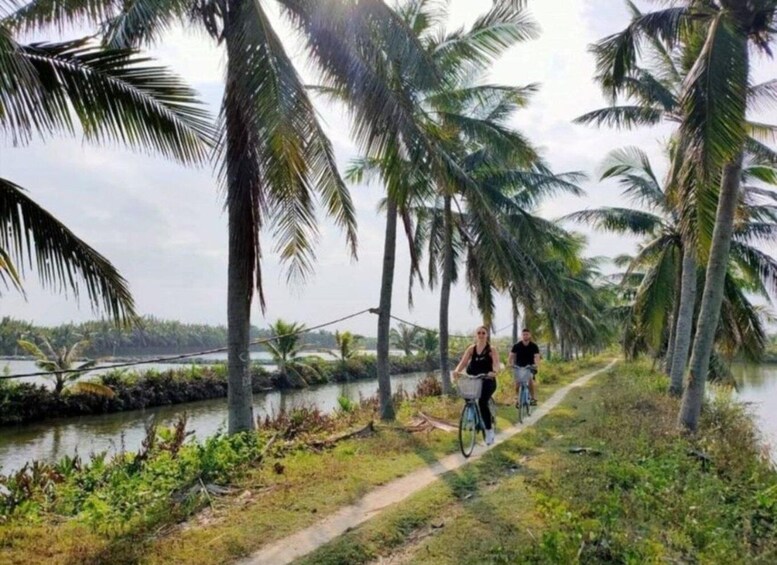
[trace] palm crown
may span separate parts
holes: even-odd
[[[637,331],[630,336],[631,340],[642,340],[655,351],[659,351],[667,334],[670,313],[666,305],[672,303],[679,290],[677,281],[683,244],[677,204],[660,183],[646,154],[634,147],[613,151],[602,164],[601,180],[612,178],[618,179],[624,194],[640,208],[619,208],[609,207],[580,211],[565,218],[587,223],[599,229],[645,237],[636,256],[629,258],[623,284],[629,286],[636,284],[630,322]],[[766,336],[759,310],[751,304],[742,288],[766,298],[777,293],[777,263],[754,244],[774,240],[777,235],[777,207],[763,200],[777,198],[774,192],[755,181],[777,181],[770,166],[751,160],[743,170],[743,178],[747,183],[743,191],[732,243],[723,309],[722,325],[729,330],[720,333],[721,344],[731,353],[740,350],[754,358],[764,349]],[[635,352],[634,345],[626,344],[627,350]]]
[[[72,134],[79,132],[90,142],[117,142],[142,151],[154,152],[187,164],[203,162],[207,157],[213,134],[207,114],[191,90],[166,69],[148,64],[150,60],[129,49],[104,49],[85,39],[56,43],[20,44],[13,35],[14,17],[3,11],[9,5],[0,5],[0,129],[14,145],[23,145],[35,138],[45,138],[54,133]],[[126,282],[111,263],[33,201],[25,190],[10,180],[0,178],[0,279],[20,289],[24,267],[33,267],[45,286],[70,287],[77,298],[84,288],[92,307],[100,307],[118,320],[134,314],[134,305]]]

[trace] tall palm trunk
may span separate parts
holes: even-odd
[[[398,207],[393,198],[389,197],[387,201],[387,210],[382,277],[380,295],[378,322],[377,353],[377,369],[380,409],[380,416],[382,420],[390,421],[395,419],[395,413],[393,405],[389,369],[390,322],[391,306],[395,263],[396,241],[397,217]]]
[[[519,324],[519,312],[517,300],[513,299],[512,302],[512,343],[514,344],[518,342]]]
[[[678,397],[682,393],[683,377],[690,347],[693,328],[693,320],[697,290],[697,266],[694,251],[689,244],[683,244],[682,270],[680,290],[679,308],[677,312],[677,322],[675,326],[675,346],[669,373],[670,379],[670,393]]]
[[[250,312],[253,293],[253,270],[255,262],[255,225],[253,201],[245,202],[247,187],[241,185],[246,182],[240,163],[245,157],[243,149],[248,142],[243,119],[239,95],[234,86],[239,79],[235,76],[237,70],[232,62],[239,56],[229,38],[229,33],[225,33],[227,46],[227,83],[224,109],[227,132],[226,140],[228,232],[228,280],[227,299],[228,345],[228,434],[254,429],[251,380],[249,369],[250,360],[249,353]]]
[[[453,274],[453,253],[452,198],[448,194],[444,198],[444,224],[443,228],[445,234],[443,267],[441,279],[441,290],[439,320],[440,344],[440,366],[443,394],[451,394],[452,390],[449,368],[449,330],[448,326],[451,283]]]
[[[664,373],[668,376],[671,374],[672,362],[676,349],[676,341],[678,317],[681,297],[682,281],[682,260],[676,273],[675,282],[675,290],[673,304],[673,310],[670,325],[670,330],[667,349],[663,362]]]
[[[742,163],[742,153],[724,167],[713,235],[701,304],[688,374],[679,415],[679,425],[690,431],[695,431],[698,426],[714,339],[719,320],[723,296],[735,212],[738,200]]]
[[[228,257],[228,280],[227,303],[228,331],[228,433],[232,434],[241,431],[253,429],[254,425],[252,403],[252,391],[249,367],[249,351],[250,309],[253,289],[252,272],[244,257],[245,245],[241,242],[241,238],[230,229]],[[234,203],[229,206],[229,220],[230,226],[240,222],[239,217],[245,213],[238,204]]]

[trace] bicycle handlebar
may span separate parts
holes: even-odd
[[[514,365],[510,366],[513,368],[525,368],[535,374],[538,372],[538,366],[533,364],[531,365],[522,366]]]
[[[476,375],[471,375],[466,373],[458,372],[457,374],[463,375],[464,376],[468,378],[477,379],[488,379],[495,378],[495,376],[491,376],[487,373],[483,373]]]

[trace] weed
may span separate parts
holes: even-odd
[[[415,397],[418,398],[436,396],[442,396],[442,384],[436,377],[434,373],[429,373],[416,385]]]

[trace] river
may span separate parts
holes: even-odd
[[[87,458],[90,454],[105,451],[115,453],[123,448],[129,451],[137,451],[145,434],[145,424],[155,415],[163,425],[170,425],[184,410],[188,415],[188,429],[195,431],[195,438],[202,439],[226,427],[227,409],[226,398],[109,414],[50,420],[18,426],[0,427],[0,474],[6,474],[23,466],[25,462],[35,459],[50,462],[75,453]],[[257,417],[276,414],[282,409],[290,410],[294,407],[315,405],[324,412],[330,413],[338,407],[338,398],[343,395],[358,402],[360,396],[369,397],[377,394],[377,380],[366,380],[347,383],[330,384],[298,390],[276,391],[254,395],[254,412]],[[426,373],[392,376],[392,391],[401,385],[406,392],[413,392],[418,382]]]
[[[751,365],[742,365],[738,364],[733,366],[733,370],[739,389],[737,398],[748,405],[755,417],[763,436],[763,441],[770,449],[772,459],[777,465],[777,364]]]

